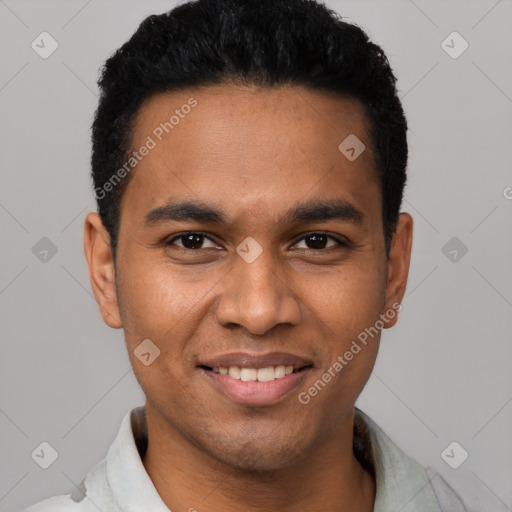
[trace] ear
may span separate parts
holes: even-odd
[[[84,232],[84,249],[89,271],[91,285],[100,309],[101,314],[105,323],[112,328],[121,328],[122,324],[119,311],[116,286],[115,283],[115,268],[110,243],[110,237],[101,220],[100,216],[95,212],[90,212],[85,219]]]
[[[397,312],[401,310],[401,303],[405,293],[409,269],[412,246],[413,234],[413,218],[407,213],[400,213],[397,225],[390,247],[387,270],[386,299],[385,311],[393,310]],[[392,318],[388,318],[386,322],[385,328],[389,328],[395,325],[398,318],[398,314],[394,314]]]

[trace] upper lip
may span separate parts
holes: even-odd
[[[307,366],[312,366],[312,362],[309,360],[294,354],[282,352],[274,352],[259,354],[244,352],[238,352],[234,353],[224,354],[210,358],[201,360],[198,365],[213,368],[236,366],[248,368],[253,368],[257,369],[272,366],[293,366],[295,370]]]

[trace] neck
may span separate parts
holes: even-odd
[[[373,512],[376,491],[374,477],[362,468],[353,453],[353,412],[329,439],[324,439],[311,448],[302,458],[287,467],[269,471],[248,471],[227,465],[213,458],[183,436],[150,409],[146,408],[148,423],[148,447],[143,459],[144,466],[162,500],[170,510],[222,512],[226,510],[242,510],[246,512],[260,512],[272,510],[287,512],[302,510],[342,510],[346,512]]]

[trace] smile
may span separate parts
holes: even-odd
[[[208,383],[212,385],[215,390],[231,400],[247,406],[258,406],[271,405],[283,400],[294,391],[298,392],[311,366],[306,366],[296,369],[292,366],[279,365],[260,368],[248,368],[236,366],[211,368],[202,366],[198,368],[207,379]]]
[[[270,366],[263,368],[241,368],[237,366],[210,368],[214,372],[223,375],[228,375],[231,379],[240,380],[246,382],[252,382],[256,381],[261,382],[268,382],[285,377],[287,375],[293,373],[294,369],[293,365],[281,365],[277,366]]]

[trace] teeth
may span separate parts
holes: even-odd
[[[257,379],[258,370],[254,369],[246,368],[242,368],[240,372],[240,380],[247,382],[250,381],[256,381]]]
[[[233,367],[229,367],[228,374],[231,378],[238,379],[240,379],[241,373],[241,371],[239,367],[237,366],[231,366]]]
[[[236,366],[213,368],[213,371],[222,375],[227,375],[233,379],[240,380],[247,382],[255,381],[262,382],[267,382],[284,377],[292,373],[294,369],[293,365],[287,366],[283,365],[271,366],[259,369],[251,368],[242,368]]]
[[[257,374],[257,380],[260,382],[266,382],[270,381],[275,380],[276,376],[275,368],[271,367],[265,367],[267,368],[262,368],[258,369]]]
[[[281,378],[285,376],[286,374],[286,367],[284,366],[279,366],[275,368],[275,378]]]

